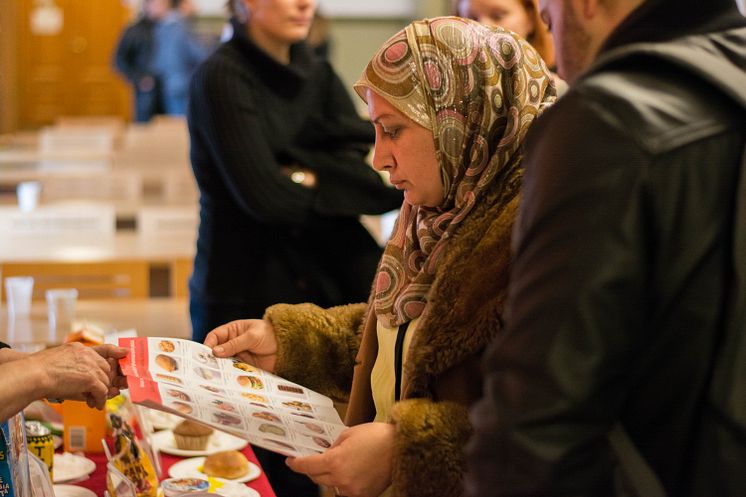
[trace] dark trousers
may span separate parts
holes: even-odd
[[[266,474],[273,489],[278,497],[318,497],[319,489],[307,476],[293,472],[285,465],[285,456],[258,447],[252,446],[254,451]],[[256,318],[250,310],[238,304],[220,303],[212,303],[206,304],[190,300],[190,311],[193,333],[192,340],[203,343],[208,332],[218,326],[237,319]]]

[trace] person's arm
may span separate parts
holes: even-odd
[[[192,80],[188,116],[192,147],[192,165],[196,174],[207,167],[216,167],[217,173],[229,190],[232,200],[248,215],[261,222],[272,224],[303,225],[309,217],[317,191],[294,183],[283,173],[268,143],[260,113],[259,105],[252,89],[245,79],[249,76],[236,69],[236,61],[228,62],[212,59],[198,68]],[[199,160],[208,160],[215,164],[200,164]],[[203,159],[194,151],[198,149],[207,158]]]
[[[5,420],[19,412],[33,401],[48,397],[52,398],[85,401],[92,407],[102,408],[107,397],[115,391],[109,389],[112,384],[112,370],[108,360],[121,358],[126,353],[126,349],[110,346],[98,350],[86,347],[78,343],[71,343],[32,354],[26,354],[4,350],[0,351],[0,412],[0,420]]]
[[[636,350],[645,343],[644,329],[645,269],[646,234],[644,212],[647,157],[607,111],[587,96],[572,95],[572,100],[561,100],[538,121],[527,144],[522,203],[514,242],[515,257],[510,280],[506,331],[493,343],[485,357],[484,397],[471,412],[475,433],[469,448],[467,489],[470,496],[566,496],[607,495],[613,457],[606,436],[619,415],[631,379]]]
[[[285,378],[299,382],[312,389],[339,400],[347,398],[351,387],[355,361],[360,344],[362,329],[365,320],[367,304],[352,304],[323,309],[313,304],[300,304],[296,305],[278,304],[267,308],[264,318],[273,324],[278,344],[278,356],[276,366],[277,373]]]
[[[135,30],[133,26],[128,26],[123,32],[119,40],[115,49],[114,60],[114,65],[118,72],[131,82],[136,82],[139,78],[139,72],[135,65],[136,56],[135,52],[135,46],[133,38],[135,35]]]
[[[391,485],[393,495],[450,496],[460,495],[465,467],[463,448],[471,432],[467,409],[460,405],[449,402],[436,402],[426,399],[412,399],[397,403],[393,409],[391,423],[375,422],[359,424],[345,430],[328,450],[322,454],[288,459],[286,464],[295,471],[306,474],[318,484],[335,487],[340,495],[373,497],[379,495]]]
[[[196,67],[206,59],[210,52],[209,48],[188,29],[184,33],[184,39],[183,48],[185,51],[186,57],[192,67]]]
[[[394,405],[391,416],[391,421],[395,428],[393,458],[392,485],[394,495],[460,495],[465,471],[464,447],[472,432],[467,407],[451,402],[437,402],[427,399],[407,399]]]
[[[251,319],[231,321],[213,330],[205,338],[205,343],[217,357],[237,357],[249,363],[337,399],[345,399],[350,391],[355,358],[360,344],[360,336],[366,312],[366,304],[353,304],[324,309],[312,304],[300,304],[296,305],[278,304],[267,309],[263,320]]]
[[[28,354],[10,348],[10,346],[4,343],[0,342],[0,365],[4,364],[20,359],[22,359],[28,356]]]
[[[236,69],[236,62],[226,62],[213,59],[200,67],[192,80],[189,116],[190,132],[192,136],[193,164],[196,174],[208,165],[199,163],[206,154],[215,164],[218,173],[229,189],[232,199],[246,213],[255,219],[268,224],[303,225],[311,215],[320,212],[318,206],[324,205],[323,213],[327,215],[350,215],[348,202],[332,201],[346,185],[344,178],[319,179],[313,188],[294,183],[282,170],[281,166],[291,164],[280,164],[274,152],[270,147],[263,120],[260,116],[260,104],[246,79],[250,77]],[[384,198],[388,195],[401,196],[396,190],[386,190],[380,178],[376,178],[375,195]],[[344,198],[352,197],[354,193],[360,194],[361,189],[349,189]],[[299,164],[316,171],[318,164]],[[193,153],[196,147],[200,153]]]
[[[324,96],[325,108],[323,116],[316,116],[312,126],[307,126],[304,130],[305,139],[310,142],[315,141],[322,143],[323,147],[306,147],[317,149],[316,153],[310,156],[311,163],[318,176],[318,182],[326,187],[316,201],[316,210],[322,214],[341,215],[380,214],[400,208],[403,201],[403,193],[382,182],[381,175],[372,168],[367,159],[375,136],[374,128],[370,122],[361,118],[350,96],[349,91],[329,63],[324,62],[324,74],[326,79]]]

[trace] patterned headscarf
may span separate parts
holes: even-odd
[[[486,190],[495,188],[494,181],[502,182],[501,187],[507,188],[520,180],[521,146],[529,125],[557,96],[550,74],[538,54],[526,41],[505,30],[489,28],[473,21],[455,17],[444,17],[414,22],[387,41],[373,58],[354,87],[365,101],[368,88],[374,91],[415,122],[432,131],[443,184],[444,200],[440,206],[431,208],[403,203],[393,234],[384,251],[375,282],[374,306],[377,317],[387,326],[394,327],[420,316],[423,312],[438,263],[450,239]]]

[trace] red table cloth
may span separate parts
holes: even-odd
[[[86,457],[90,459],[96,463],[96,469],[87,479],[73,484],[92,490],[98,497],[103,497],[106,486],[106,467],[107,461],[106,456],[102,453],[86,454]],[[264,472],[262,471],[261,475],[256,479],[245,484],[259,492],[262,497],[276,497]],[[168,470],[173,464],[185,458],[161,453],[161,459],[162,475],[163,479],[168,478]],[[241,452],[246,456],[249,461],[262,468],[249,444]]]

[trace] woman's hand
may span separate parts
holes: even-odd
[[[270,372],[274,372],[276,362],[277,344],[274,329],[271,323],[267,320],[248,319],[233,321],[215,328],[206,337],[204,344],[212,349],[215,357],[229,357],[236,356],[245,362]]]
[[[391,485],[395,426],[388,423],[373,422],[359,425],[346,429],[325,453],[317,455],[287,459],[287,465],[293,470],[307,475],[318,484],[334,487],[339,495],[350,497],[377,497]]]

